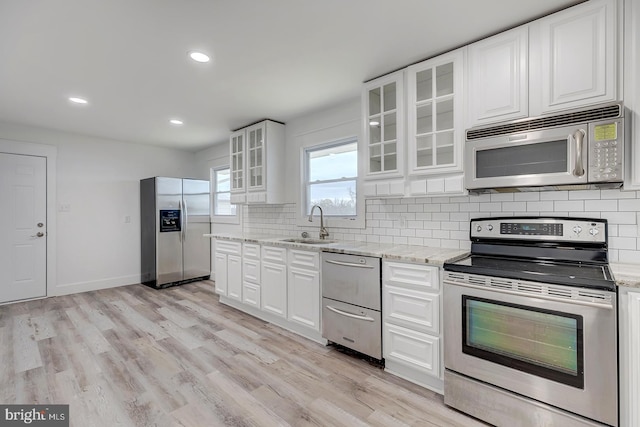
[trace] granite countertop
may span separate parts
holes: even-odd
[[[609,263],[617,285],[620,286],[640,289],[640,265],[636,264],[631,264]]]
[[[207,234],[203,236],[223,240],[238,241],[309,250],[313,251],[339,253],[378,257],[393,260],[424,263],[441,267],[446,262],[455,261],[464,257],[469,254],[467,250],[409,245],[371,243],[351,241],[329,241],[330,243],[313,244],[282,241],[291,237],[279,237],[271,235],[241,235],[219,234]]]
[[[379,244],[375,243],[340,241],[329,241],[332,243],[314,244],[308,244],[282,241],[290,237],[279,237],[271,235],[233,235],[220,233],[222,234],[207,234],[203,236],[217,239],[264,244],[322,252],[345,253],[366,256],[371,256],[402,261],[423,263],[440,266],[447,262],[452,262],[464,258],[469,252],[465,250],[409,245]],[[620,286],[640,289],[640,265],[636,264],[609,263],[617,285]]]

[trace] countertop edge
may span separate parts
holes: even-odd
[[[374,257],[405,262],[421,263],[441,267],[447,262],[456,261],[468,255],[468,250],[395,244],[388,244],[342,241],[325,244],[305,244],[293,242],[286,242],[282,240],[290,237],[267,235],[239,235],[217,234],[205,234],[203,235],[214,239],[271,245],[310,251],[349,254]]]

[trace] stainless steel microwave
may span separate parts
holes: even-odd
[[[624,106],[620,103],[613,103],[575,111],[569,111],[557,115],[523,119],[489,127],[473,128],[466,131],[465,154],[465,183],[468,190],[478,192],[494,190],[525,189],[532,187],[573,188],[614,188],[622,186],[624,174]]]

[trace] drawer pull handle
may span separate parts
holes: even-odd
[[[341,315],[352,318],[360,320],[370,321],[371,322],[375,321],[375,319],[368,316],[363,316],[350,313],[337,309],[331,306],[326,306],[327,309]]]
[[[364,268],[373,269],[374,267],[373,265],[361,264],[352,263],[339,261],[329,260],[324,260],[328,263],[342,266],[353,267]]]

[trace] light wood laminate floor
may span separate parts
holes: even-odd
[[[205,281],[162,290],[136,285],[0,306],[0,350],[2,357],[0,368],[0,403],[70,404],[70,417],[72,426],[300,426],[479,426],[483,424],[445,406],[441,396],[386,373],[364,361],[308,340],[219,303],[213,291],[213,282]]]

